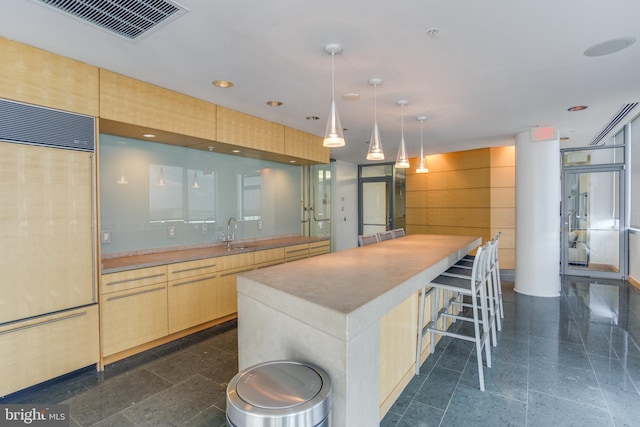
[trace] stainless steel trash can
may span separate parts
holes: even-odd
[[[330,427],[331,387],[329,376],[320,368],[307,364],[290,361],[273,361],[259,364],[248,368],[236,374],[227,386],[227,421],[230,427]]]

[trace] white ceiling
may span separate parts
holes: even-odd
[[[189,12],[138,41],[131,42],[44,6],[37,0],[1,0],[0,5],[0,35],[246,113],[318,135],[323,135],[331,97],[331,56],[323,51],[326,44],[336,42],[344,47],[343,53],[335,57],[336,101],[348,146],[332,150],[332,158],[355,163],[364,163],[373,124],[373,88],[367,81],[375,77],[385,81],[377,90],[378,120],[387,161],[394,161],[401,133],[401,108],[395,102],[405,98],[405,139],[410,157],[419,155],[420,129],[416,116],[427,115],[424,130],[425,153],[429,154],[514,143],[514,135],[530,127],[552,125],[570,139],[561,146],[587,146],[625,103],[640,101],[640,0],[333,0],[311,1],[287,0],[178,0]],[[606,56],[588,57],[582,53],[592,45],[622,37],[635,37],[639,41],[624,50]],[[210,83],[217,79],[229,79],[236,85],[229,89],[216,88]],[[359,101],[345,101],[340,97],[348,92],[360,94]],[[573,105],[588,105],[587,111],[567,112]],[[276,108],[265,105],[267,100],[282,100],[283,105]],[[435,39],[425,33],[433,27],[440,29]],[[305,120],[306,116],[319,116],[317,121]]]

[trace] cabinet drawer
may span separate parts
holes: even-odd
[[[320,241],[318,242],[314,242],[309,244],[309,254],[310,256],[314,256],[323,254],[331,252],[330,251],[330,242],[328,241]]]
[[[217,263],[219,258],[210,258],[206,259],[190,261],[167,265],[168,280],[173,280],[196,276],[203,275],[208,275],[216,272],[217,268]]]
[[[167,305],[167,288],[166,283],[156,284],[134,289],[101,295],[102,319],[102,339],[104,356],[108,356],[164,336],[168,334]]]
[[[249,267],[253,267],[254,263],[254,252],[249,252],[245,253],[224,256],[219,258],[218,267],[218,272],[221,272],[231,270],[235,271],[240,270],[245,270]]]
[[[309,255],[309,243],[304,243],[306,244],[301,244],[289,246],[285,247],[285,262],[293,261],[299,259],[307,258]]]
[[[283,263],[285,255],[284,248],[275,248],[273,249],[263,250],[255,252],[255,266],[258,268],[264,267],[281,263]]]
[[[167,269],[166,265],[139,269],[101,275],[101,293],[104,294],[146,286],[161,283],[166,283],[167,279]]]
[[[98,313],[98,305],[94,305],[31,319],[0,327],[0,396],[5,395],[93,364],[99,362]]]

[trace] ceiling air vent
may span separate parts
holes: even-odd
[[[613,118],[593,140],[588,144],[591,146],[595,146],[621,122],[638,104],[638,101],[633,103],[625,104],[615,115]]]
[[[138,40],[180,16],[189,10],[170,0],[34,0],[69,15],[77,19],[108,31],[131,41]]]

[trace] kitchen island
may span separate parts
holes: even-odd
[[[414,356],[417,325],[415,301],[418,290],[481,243],[480,237],[432,235],[411,235],[401,238],[244,273],[237,277],[239,370],[270,360],[290,360],[313,363],[328,372],[332,383],[332,426],[376,426],[386,411],[381,409],[381,376],[395,369],[387,364],[406,364],[406,357],[391,361],[381,354],[393,353],[395,349],[381,348],[381,335],[396,334],[413,346]],[[404,374],[397,381],[399,388],[403,388],[414,366],[410,361],[408,366],[399,367]],[[385,317],[401,308],[400,320],[386,323]],[[410,351],[398,350],[410,355]]]

